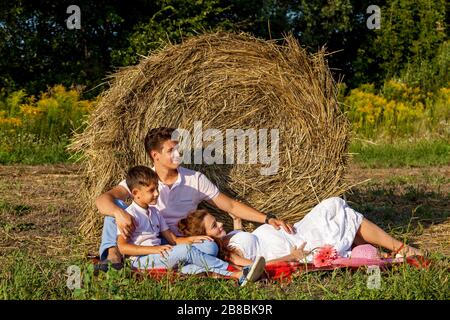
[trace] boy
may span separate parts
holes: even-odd
[[[159,195],[158,188],[158,177],[154,171],[144,166],[137,166],[130,169],[127,174],[126,183],[133,196],[133,203],[125,210],[133,217],[135,228],[128,240],[125,238],[119,228],[117,232],[117,241],[120,252],[131,257],[133,267],[142,269],[157,268],[174,268],[180,264],[184,264],[181,270],[182,273],[197,273],[210,271],[223,276],[228,276],[239,279],[239,284],[244,285],[250,281],[256,281],[264,271],[265,261],[262,257],[253,264],[238,272],[227,271],[228,263],[206,254],[188,244],[212,239],[206,236],[178,237],[170,230],[163,218],[155,207]],[[161,245],[160,233],[166,240],[169,245]]]

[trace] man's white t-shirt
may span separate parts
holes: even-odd
[[[160,181],[158,186],[159,194],[157,204],[154,206],[159,212],[165,220],[170,230],[178,236],[182,235],[179,231],[177,225],[179,221],[187,216],[191,212],[197,209],[198,204],[203,201],[211,200],[219,194],[219,189],[202,173],[182,167],[178,167],[178,178],[171,188]],[[119,185],[125,188],[131,196],[131,193],[126,183],[126,180],[122,180]]]

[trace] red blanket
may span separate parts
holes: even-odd
[[[290,281],[293,274],[300,272],[327,271],[337,269],[341,269],[345,268],[355,270],[363,267],[367,267],[370,265],[354,263],[350,265],[334,265],[322,267],[316,267],[312,264],[308,264],[297,262],[279,262],[275,263],[270,263],[265,266],[265,277],[270,280],[285,281]],[[172,271],[165,269],[133,269],[137,274],[148,275],[153,278],[159,280],[163,278],[168,278],[172,280],[176,280],[188,276],[179,274],[177,271]],[[419,268],[428,268],[431,262],[423,257],[415,256],[413,257],[408,257],[405,262],[414,267]],[[384,259],[382,264],[377,263],[381,270],[385,270],[395,265],[400,265],[402,262],[393,262],[392,259]],[[97,257],[92,260],[94,264],[100,263]],[[228,269],[230,271],[238,271],[230,265]]]
[[[369,266],[364,264],[342,265],[334,265],[322,267],[316,267],[312,264],[308,264],[297,262],[279,262],[275,263],[270,263],[266,265],[265,270],[266,278],[270,280],[285,281],[290,281],[294,273],[301,272],[326,271],[337,269],[343,269],[345,268],[355,270],[363,267],[367,267]],[[169,275],[170,278],[179,277],[181,276],[175,271],[170,272],[166,269],[157,269],[143,270],[135,269],[136,272],[150,275],[152,278],[159,279],[163,278]],[[408,257],[405,262],[416,268],[428,268],[431,262],[421,257]],[[403,262],[392,262],[392,259],[385,259],[383,263],[378,265],[382,271],[395,265],[399,265]],[[228,270],[233,271],[237,270],[230,266]]]

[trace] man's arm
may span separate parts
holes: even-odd
[[[96,205],[101,214],[114,217],[117,215],[115,214],[124,211],[114,203],[114,200],[117,199],[124,201],[128,198],[128,191],[124,187],[120,186],[116,186],[111,189],[98,197],[95,202]]]
[[[124,210],[115,204],[113,200],[118,199],[124,201],[126,200],[129,194],[125,188],[121,186],[115,186],[115,187],[99,196],[96,200],[95,203],[97,207],[101,214],[114,217],[116,220],[116,224],[118,228],[127,239],[135,229],[134,222],[133,218]]]
[[[237,217],[246,220],[261,223],[265,223],[266,215],[260,212],[255,209],[233,199],[220,192],[217,196],[210,200],[209,202],[216,206],[223,211],[228,212]],[[273,218],[269,219],[269,224],[278,229],[281,227],[289,233],[294,232],[291,226],[280,220]]]

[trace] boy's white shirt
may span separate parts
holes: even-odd
[[[177,227],[178,221],[184,218],[191,212],[196,210],[199,202],[211,200],[219,194],[219,189],[203,174],[197,171],[191,170],[180,166],[178,169],[178,179],[170,188],[160,181],[158,186],[159,194],[157,204],[154,206],[164,218],[169,228],[176,236],[182,236]],[[132,196],[125,179],[123,180],[118,184],[127,190],[130,196]]]
[[[135,225],[135,229],[132,234],[130,238],[129,242],[136,245],[149,246],[157,246],[161,244],[160,233],[169,229],[164,219],[160,214],[156,208],[151,206],[147,209],[141,207],[133,201],[132,204],[125,209],[134,219]],[[121,233],[119,229],[117,229],[117,235],[120,235]]]

